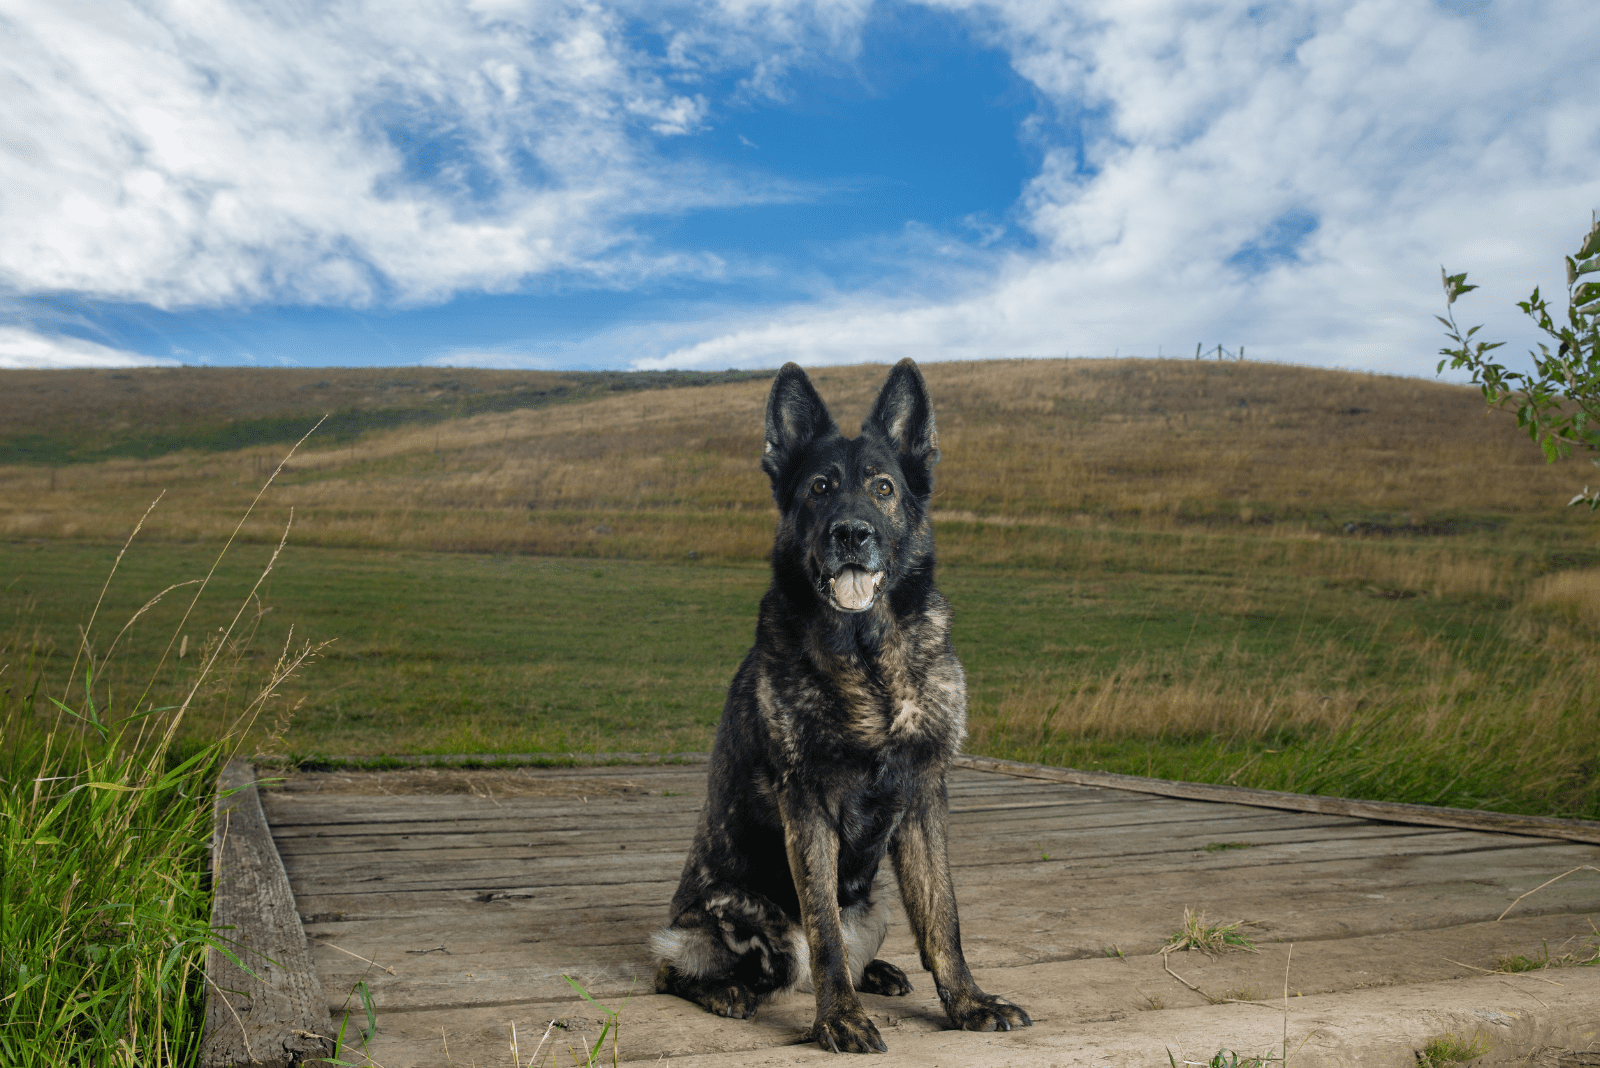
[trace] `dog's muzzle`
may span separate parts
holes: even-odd
[[[827,584],[830,598],[836,607],[846,612],[858,612],[868,609],[874,601],[885,575],[883,571],[871,571],[856,565],[846,565],[833,575]]]

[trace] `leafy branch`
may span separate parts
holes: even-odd
[[[1549,463],[1569,455],[1574,446],[1596,455],[1593,463],[1600,467],[1600,279],[1581,280],[1600,271],[1600,219],[1595,219],[1577,254],[1565,258],[1568,305],[1564,322],[1559,321],[1536,286],[1528,300],[1517,304],[1556,345],[1540,342],[1530,354],[1534,370],[1527,374],[1507,368],[1488,355],[1504,343],[1473,341],[1481,326],[1462,331],[1454,319],[1453,306],[1457,298],[1477,288],[1466,281],[1466,273],[1452,275],[1440,268],[1447,301],[1447,316],[1437,316],[1454,346],[1440,349],[1439,373],[1447,367],[1467,370],[1490,406],[1514,410],[1519,424],[1542,449]],[[1600,491],[1586,487],[1569,501],[1569,505],[1585,503],[1593,510],[1600,510]]]

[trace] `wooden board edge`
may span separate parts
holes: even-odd
[[[212,929],[247,966],[247,971],[214,946],[208,951],[205,971],[207,991],[204,1031],[198,1063],[203,1068],[242,1068],[246,1065],[285,1068],[332,1055],[334,1032],[324,995],[285,870],[272,839],[260,802],[253,765],[235,758],[224,767],[217,781],[211,851]]]
[[[363,771],[368,770],[396,770],[420,767],[451,767],[463,765],[493,769],[529,767],[557,769],[646,766],[674,767],[679,766],[693,767],[709,763],[710,752],[658,753],[615,752],[607,753],[437,754],[415,754],[338,757],[303,762],[319,769]],[[276,766],[291,763],[288,757],[264,754],[247,758],[254,764]]]
[[[1019,762],[989,757],[961,754],[955,758],[954,767],[1078,785],[1101,787],[1177,798],[1352,817],[1407,824],[1442,827],[1567,840],[1587,844],[1600,844],[1600,822],[1509,814],[1476,810],[1341,798],[1211,784],[1193,783]]]

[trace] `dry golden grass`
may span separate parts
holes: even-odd
[[[1183,361],[1042,360],[931,364],[925,368],[938,407],[943,455],[936,496],[947,558],[1024,548],[1051,564],[1051,529],[1082,536],[1104,522],[1153,529],[1272,529],[1276,536],[1305,538],[1362,522],[1360,530],[1430,532],[1467,516],[1559,516],[1577,469],[1547,465],[1502,413],[1487,414],[1475,390],[1425,381],[1274,365]],[[274,500],[297,509],[297,542],[309,544],[613,556],[758,558],[766,552],[773,513],[766,481],[757,468],[766,382],[613,395],[598,400],[372,433],[353,444],[317,449],[315,438],[282,479]],[[281,450],[257,448],[228,453],[192,453],[55,468],[0,466],[0,536],[110,539],[159,486],[172,490],[155,536],[187,540],[217,537]],[[821,369],[813,376],[846,432],[854,432],[885,372],[879,365]],[[305,372],[197,369],[167,373],[178,393],[225,381],[225,392],[303,393]],[[1498,589],[1502,580],[1480,561],[1435,559],[1406,561],[1396,586]],[[329,372],[356,401],[380,402],[376,372]],[[80,398],[50,418],[97,422],[86,410],[102,398]],[[53,393],[34,396],[36,414],[58,399]]]
[[[1556,814],[1592,812],[1596,738],[1600,736],[1600,664],[1591,633],[1526,612],[1509,616],[1502,632],[1450,641],[1416,629],[1398,633],[1376,624],[1364,641],[1315,635],[1294,642],[1288,653],[1249,653],[1206,627],[1190,648],[1128,654],[1110,668],[1038,668],[971,721],[970,750],[1073,767],[1098,763],[1148,774],[1342,796],[1403,798],[1434,804],[1527,810],[1527,797],[1539,797]],[[1208,756],[1189,750],[1175,762],[1168,747],[1204,739]]]
[[[1197,638],[1192,649],[1129,655],[1111,669],[1042,668],[1001,698],[992,718],[975,721],[972,734],[978,750],[1003,737],[1011,744],[1048,745],[1053,738],[1266,737],[1278,731],[1299,734],[1348,730],[1362,720],[1365,709],[1403,707],[1404,733],[1421,741],[1461,730],[1459,709],[1477,693],[1510,691],[1528,742],[1542,742],[1577,707],[1588,707],[1588,731],[1600,736],[1600,711],[1591,699],[1600,694],[1600,661],[1585,638],[1529,620],[1521,625],[1516,646],[1541,646],[1566,661],[1561,671],[1530,679],[1516,652],[1498,660],[1483,658],[1476,646],[1464,649],[1424,635],[1385,635],[1375,627],[1368,649],[1320,638],[1296,643],[1289,656],[1245,653],[1221,638]],[[1374,672],[1367,663],[1374,646],[1389,662]],[[1577,764],[1592,760],[1592,752],[1574,752]]]
[[[1523,596],[1524,603],[1535,610],[1554,615],[1569,622],[1600,630],[1600,570],[1558,571],[1536,579],[1529,584]]]

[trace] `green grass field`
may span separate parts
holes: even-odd
[[[1600,521],[1562,505],[1589,469],[1547,464],[1509,419],[1488,417],[1475,390],[1408,379],[1237,362],[1063,360],[928,365],[944,450],[934,498],[943,588],[956,608],[955,643],[970,676],[972,751],[1029,760],[1282,789],[1551,814],[1600,814]],[[121,541],[159,490],[165,494],[121,565],[90,635],[99,688],[123,714],[168,700],[252,585],[294,512],[288,547],[249,612],[253,621],[183,723],[185,745],[223,733],[292,639],[321,645],[320,658],[283,682],[246,748],[319,761],[423,753],[695,752],[709,748],[726,686],[751,639],[774,513],[757,461],[766,382],[744,375],[604,381],[484,371],[392,381],[381,374],[187,370],[120,374],[0,372],[21,437],[45,433],[83,441],[70,458],[0,464],[0,666],[41,647],[50,695],[68,694],[65,672]],[[234,439],[324,399],[343,417],[344,439],[309,441],[244,525],[194,617],[180,623],[195,586],[173,589],[120,639],[119,628],[165,587],[202,576],[284,450]],[[815,379],[845,427],[866,408],[885,371],[865,366],[822,369]],[[93,459],[121,434],[201,443],[149,458]]]
[[[1491,576],[1536,573],[1550,562],[1515,533],[1384,541],[1269,538],[1248,533],[1057,532],[1054,568],[945,563],[940,584],[957,609],[954,640],[969,674],[974,752],[1135,773],[1514,811],[1598,815],[1594,634],[1558,602],[1539,606],[1495,588]],[[683,752],[708,749],[727,683],[749,643],[768,571],[762,564],[678,563],[293,547],[291,543],[261,591],[261,612],[238,678],[225,682],[245,693],[290,639],[328,642],[318,662],[284,684],[249,745],[306,760],[425,753]],[[179,628],[193,586],[172,591],[120,639],[101,680],[124,711],[152,675],[176,687],[255,580],[269,551],[244,545],[224,559],[198,612]],[[47,541],[0,544],[0,571],[16,634],[34,634],[51,653],[56,679],[116,554],[113,547]],[[205,574],[214,549],[136,541],[110,588],[90,642],[102,657],[122,624],[163,587]],[[235,705],[224,692],[184,724],[191,740],[216,732]],[[1006,531],[956,530],[978,547]],[[1600,563],[1592,556],[1567,548],[1562,563]]]

